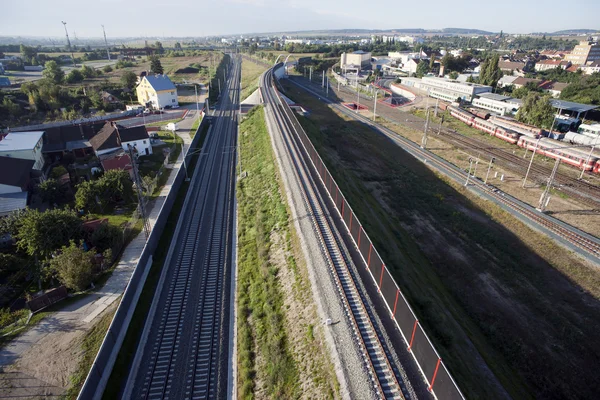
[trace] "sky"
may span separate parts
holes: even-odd
[[[551,32],[567,29],[600,29],[600,0],[502,0],[498,1],[478,0],[375,1],[353,0],[184,0],[177,1],[161,0],[26,0],[22,1],[9,1],[2,5],[0,16],[0,36],[26,36],[59,37],[65,34],[61,21],[66,21],[70,36],[76,31],[77,37],[101,37],[103,24],[109,37],[181,37],[309,30],[342,29],[382,29],[405,28],[440,29],[448,27],[478,29],[495,32],[503,31],[509,33]]]

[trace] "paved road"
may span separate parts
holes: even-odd
[[[225,398],[227,393],[228,359],[230,355],[229,328],[230,302],[229,291],[233,263],[232,258],[235,169],[237,130],[237,113],[239,106],[239,61],[230,72],[227,91],[213,117],[211,131],[203,147],[202,155],[196,168],[163,271],[126,386],[124,398],[166,399],[197,398]]]

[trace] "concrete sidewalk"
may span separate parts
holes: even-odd
[[[35,326],[4,346],[0,351],[0,368],[11,365],[26,351],[31,349],[49,334],[60,332],[83,329],[122,295],[136,266],[146,241],[145,233],[142,231],[128,244],[123,253],[117,266],[104,285],[95,291],[68,305],[44,319]],[[170,174],[166,184],[162,189],[158,197],[149,203],[149,222],[152,230],[164,202],[171,189],[172,184],[183,160],[183,151],[175,163],[168,166]],[[188,130],[182,129],[176,133],[183,139],[185,150],[189,147],[191,140],[189,130],[194,121],[195,111],[189,113],[182,123],[189,124]]]

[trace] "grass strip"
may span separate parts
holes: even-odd
[[[243,399],[253,399],[258,380],[263,390],[272,398],[297,398],[300,394],[298,369],[288,345],[285,326],[284,298],[279,281],[279,268],[271,262],[272,235],[279,234],[287,238],[289,217],[278,186],[273,152],[266,128],[263,108],[259,107],[251,111],[240,126],[240,142],[243,167],[247,173],[246,177],[238,182],[238,283],[238,377],[239,397]]]

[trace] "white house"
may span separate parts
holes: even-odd
[[[43,138],[44,132],[42,131],[33,131],[29,132],[12,132],[5,136],[0,142],[0,157],[9,157],[30,160],[34,161],[33,169],[42,170],[44,166],[44,159],[42,153]]]
[[[155,109],[162,109],[166,107],[173,107],[178,105],[177,89],[167,75],[149,75],[144,77],[143,76],[136,89],[138,100],[141,105],[148,106]]]
[[[113,152],[122,149],[129,152],[129,145],[133,148],[138,155],[148,155],[152,154],[152,148],[148,134],[145,126],[139,126],[130,128],[126,128],[113,122],[107,122],[97,134],[89,140],[96,155],[98,156]]]

